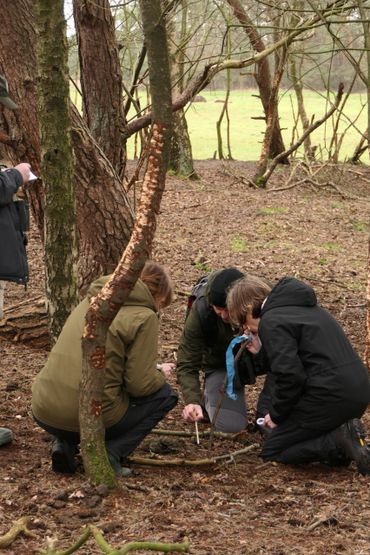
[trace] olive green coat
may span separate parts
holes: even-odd
[[[216,342],[211,346],[207,346],[196,305],[196,299],[187,317],[180,340],[177,356],[177,380],[180,386],[185,405],[190,404],[202,404],[202,394],[200,382],[200,371],[204,370],[206,374],[216,370],[226,370],[225,354],[228,346],[235,334],[230,324],[225,323],[221,318],[217,318]],[[210,273],[205,292],[206,297],[208,297],[208,293],[213,280],[220,271]]]
[[[158,346],[158,331],[159,323],[154,300],[147,286],[139,279],[124,306],[119,310],[108,331],[106,343],[106,357],[105,382],[103,396],[103,420],[106,428],[116,424],[128,409],[129,397],[140,397],[152,394],[159,390],[165,383],[164,375],[156,369]],[[69,431],[79,431],[78,411],[82,363],[81,339],[85,323],[85,315],[89,305],[89,299],[84,299],[71,313],[44,367],[34,380],[32,391],[32,410],[35,417],[43,423],[56,428]],[[105,276],[93,283],[88,292],[88,298],[97,294],[109,277]]]

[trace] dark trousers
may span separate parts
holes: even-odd
[[[145,397],[130,398],[130,403],[128,409],[119,422],[112,426],[106,429],[105,440],[106,447],[109,453],[116,459],[125,458],[138,446],[145,437],[153,428],[177,403],[178,396],[167,382],[160,390],[153,394]],[[54,428],[34,419],[44,430],[58,438],[66,441],[72,445],[77,446],[80,441],[79,433],[74,432],[70,432]]]
[[[286,464],[297,464],[317,461],[334,465],[344,464],[346,462],[337,448],[333,430],[326,431],[304,428],[292,420],[288,420],[272,430],[267,437],[263,447],[261,455],[264,460],[269,461],[275,461]]]

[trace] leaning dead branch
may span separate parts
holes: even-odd
[[[260,446],[257,444],[251,444],[250,446],[224,455],[201,459],[194,459],[192,460],[179,458],[169,459],[161,459],[138,457],[128,457],[128,461],[131,463],[147,465],[162,466],[205,466],[215,464],[223,460],[227,460],[233,462],[235,457],[239,455],[244,454]]]

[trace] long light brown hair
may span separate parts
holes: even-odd
[[[153,261],[147,261],[145,264],[140,277],[142,281],[146,284],[152,295],[158,304],[160,308],[165,308],[172,302],[174,295],[172,281],[166,268],[163,266]]]
[[[228,293],[227,298],[227,306],[232,323],[236,326],[242,327],[245,324],[247,315],[250,314],[253,318],[257,318],[260,316],[261,306],[264,300],[270,292],[272,288],[265,280],[256,276],[248,275],[234,283]]]

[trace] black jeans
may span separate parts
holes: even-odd
[[[119,422],[112,426],[106,429],[105,440],[106,447],[109,453],[116,459],[125,458],[138,446],[145,437],[153,428],[177,403],[178,399],[177,395],[170,385],[166,383],[160,390],[153,394],[145,397],[130,398],[130,403],[128,409]],[[80,441],[79,433],[61,430],[47,425],[35,418],[39,426],[52,435],[58,438],[66,441],[72,445],[77,446]]]
[[[334,435],[334,430],[323,431],[302,427],[293,420],[288,420],[274,428],[267,437],[263,447],[261,455],[264,460],[269,461],[275,461],[286,464],[297,464],[316,461],[336,465],[344,464],[343,455],[338,450]]]

